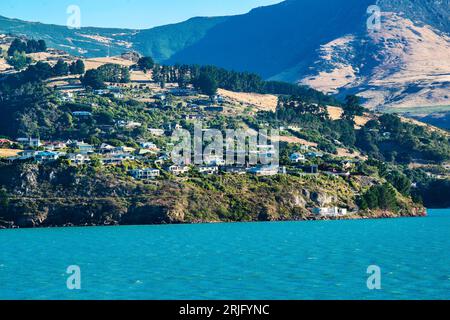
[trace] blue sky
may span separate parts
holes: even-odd
[[[283,0],[1,0],[0,15],[12,18],[65,25],[68,17],[66,10],[69,5],[78,5],[81,10],[81,20],[82,26],[116,27],[127,28],[145,28],[183,21],[194,16],[216,16],[246,13],[253,8],[281,2]]]

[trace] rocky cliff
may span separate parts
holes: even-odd
[[[317,207],[338,206],[356,210],[355,197],[364,187],[378,182],[370,178],[353,178],[347,181],[340,178],[280,176],[272,177],[230,176],[217,176],[180,179],[170,178],[149,183],[137,182],[126,176],[105,172],[96,172],[92,169],[80,170],[70,167],[44,167],[33,164],[0,166],[0,183],[8,196],[4,205],[0,209],[0,226],[9,228],[22,227],[77,226],[182,223],[249,221],[274,221],[316,219],[310,212],[310,208]],[[400,212],[367,212],[350,214],[348,218],[385,217],[420,215],[420,208],[415,208],[409,200],[400,198]]]

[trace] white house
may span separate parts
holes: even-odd
[[[104,165],[119,165],[123,163],[125,161],[131,161],[135,160],[135,157],[129,154],[116,154],[105,157],[101,160]]]
[[[67,147],[66,143],[62,142],[50,142],[45,144],[45,149],[48,151],[61,150],[66,148]]]
[[[17,141],[18,142],[21,144],[23,144],[25,146],[34,147],[38,147],[42,146],[42,144],[39,138],[18,138]]]
[[[136,151],[136,149],[131,147],[123,146],[119,146],[121,147],[117,147],[113,149],[113,153],[119,154],[122,153],[132,153]]]
[[[270,176],[277,175],[279,172],[279,167],[277,166],[258,166],[260,167],[255,167],[248,169],[248,172],[252,174],[254,174],[258,176]]]
[[[243,167],[235,166],[229,166],[225,168],[226,172],[232,174],[242,175],[247,173],[247,168]]]
[[[305,155],[308,157],[313,158],[322,158],[324,156],[323,153],[317,152],[309,152]]]
[[[156,169],[148,168],[144,169],[139,169],[131,170],[130,173],[135,179],[141,180],[145,180],[154,179],[160,176],[160,170]]]
[[[159,150],[157,146],[155,146],[157,145],[151,142],[143,142],[139,144],[141,145],[140,146],[144,149],[155,150]]]
[[[294,153],[290,155],[290,161],[293,163],[298,163],[306,161],[306,157],[302,154],[298,153]]]
[[[182,166],[172,165],[174,166],[170,166],[168,169],[169,172],[175,175],[179,175],[186,174],[191,169],[187,166]]]
[[[210,166],[224,166],[226,165],[226,161],[222,158],[215,156],[205,156],[204,163],[205,165]]]
[[[134,121],[130,121],[124,126],[128,129],[133,129],[137,128],[142,127],[142,123]]]
[[[199,166],[198,168],[199,172],[203,174],[210,175],[217,174],[219,172],[219,168],[216,166]]]
[[[78,153],[76,154],[72,154],[68,155],[68,158],[69,160],[72,165],[82,165],[90,162],[90,158],[86,154],[82,154]]]
[[[117,99],[122,99],[124,98],[124,94],[120,92],[115,92],[114,94],[113,92],[113,97]]]
[[[105,143],[102,143],[99,149],[100,149],[100,152],[105,153],[111,152],[111,151],[115,149],[115,147]]]
[[[343,208],[334,207],[330,208],[326,207],[322,207],[320,208],[314,208],[312,211],[312,213],[316,215],[327,216],[344,216],[348,214],[347,209]]]
[[[76,149],[80,151],[80,153],[85,153],[85,154],[89,153],[93,153],[95,150],[94,146],[93,146],[82,141],[81,142],[77,141],[74,145]]]
[[[163,136],[165,133],[166,132],[162,129],[149,128],[148,131],[154,136]]]

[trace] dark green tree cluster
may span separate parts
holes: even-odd
[[[83,75],[85,72],[85,65],[83,61],[84,60],[76,60],[70,64],[69,69],[70,74],[75,75]]]
[[[15,39],[14,39],[9,49],[8,50],[8,56],[13,56],[16,51],[18,52],[33,53],[40,52],[44,52],[47,50],[47,46],[45,41],[43,40],[38,40],[38,41],[33,39],[25,41],[20,40],[22,39],[17,38]]]
[[[91,88],[95,90],[103,89],[107,87],[102,76],[97,70],[91,69],[93,70],[88,70],[85,74],[81,79],[83,86]]]
[[[357,202],[360,209],[365,210],[369,209],[376,210],[376,209],[387,210],[396,212],[399,208],[396,192],[393,186],[388,183],[381,185],[373,186],[363,195],[359,197]]]
[[[68,75],[69,71],[69,67],[68,64],[61,59],[59,59],[53,69],[55,77],[56,76],[64,76]]]
[[[343,113],[343,118],[349,121],[354,122],[355,116],[362,116],[366,110],[361,106],[360,99],[358,96],[352,95],[348,95],[345,100],[345,104],[343,105],[344,115]]]
[[[7,193],[5,189],[1,188],[0,189],[0,209],[4,209],[8,207],[9,203],[9,198]]]
[[[153,69],[153,81],[160,83],[179,83],[181,88],[189,83],[193,84],[198,80],[200,76],[204,77],[207,76],[215,81],[220,88],[237,92],[250,92],[266,94],[275,94],[293,96],[301,96],[305,102],[313,102],[321,104],[336,105],[341,104],[335,98],[324,94],[311,88],[290,83],[273,81],[264,81],[259,75],[252,73],[231,71],[214,66],[185,65],[163,66],[155,65]]]
[[[193,81],[194,88],[200,92],[207,95],[211,96],[216,95],[218,88],[218,84],[216,80],[208,74],[206,73],[201,73],[198,77],[193,80]]]
[[[77,60],[69,64],[60,59],[54,67],[54,76],[65,76],[69,74],[74,75],[80,75],[84,74],[85,70],[85,66],[83,61],[81,60]]]
[[[388,173],[386,177],[387,181],[391,183],[399,192],[406,196],[410,194],[412,182],[411,181],[407,176],[402,173],[398,171],[391,171],[393,172]]]
[[[96,69],[88,70],[85,75],[82,79],[82,83],[85,87],[89,87],[95,89],[101,89],[106,87],[105,82],[120,83],[126,83],[130,82],[130,76],[129,69],[125,67],[115,64],[106,64]]]
[[[150,57],[141,57],[138,61],[138,63],[137,64],[140,69],[146,72],[153,69],[155,65],[154,60]]]
[[[26,56],[25,52],[23,52],[15,51],[11,57],[10,55],[7,59],[8,64],[10,64],[14,69],[19,71],[25,69],[32,61],[32,59]]]

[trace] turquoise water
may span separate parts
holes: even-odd
[[[433,210],[428,217],[385,220],[197,225],[151,226],[17,230],[0,230],[0,299],[450,299],[450,210]],[[378,265],[381,269],[381,290],[368,291],[366,270],[369,265]],[[68,265],[78,265],[81,270],[81,290],[68,290],[66,284]]]

